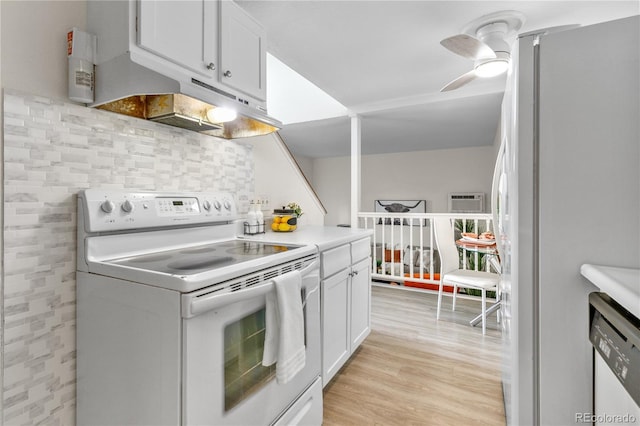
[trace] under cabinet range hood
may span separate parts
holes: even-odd
[[[90,106],[130,116],[154,121],[222,138],[231,139],[269,134],[282,127],[282,123],[266,114],[266,110],[250,98],[242,98],[205,82],[179,74],[168,77],[136,63],[133,52],[129,52],[109,61],[96,65],[96,101]],[[213,111],[219,108],[231,109],[237,112],[237,119],[225,122],[216,122]]]

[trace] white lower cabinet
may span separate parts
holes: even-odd
[[[323,385],[329,381],[348,359],[350,355],[349,316],[349,290],[350,270],[347,268],[321,282],[322,340],[322,367]]]
[[[322,359],[322,375],[323,387],[328,383],[346,362],[368,335],[370,331],[370,309],[371,295],[370,262],[369,252],[370,248],[369,237],[321,253],[321,289]]]
[[[370,331],[371,288],[370,269],[370,257],[354,265],[352,269],[351,283],[350,324],[350,340],[351,350],[354,351],[364,340],[368,335]]]

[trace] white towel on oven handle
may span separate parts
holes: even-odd
[[[263,357],[263,365],[271,365],[276,361],[276,376],[278,383],[283,384],[288,382],[305,366],[306,358],[304,340],[304,321],[303,304],[301,298],[302,277],[299,271],[293,271],[274,278],[275,291],[269,292],[266,297],[265,330],[265,341]]]
[[[277,298],[274,284],[274,290],[269,292],[266,294],[265,315],[265,336],[262,365],[269,366],[273,364],[277,361],[279,338],[279,324]]]

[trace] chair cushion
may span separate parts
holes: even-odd
[[[497,288],[500,280],[500,275],[486,272],[469,270],[463,270],[459,269],[445,274],[443,278],[443,283],[456,285],[461,287],[465,287],[489,290]]]

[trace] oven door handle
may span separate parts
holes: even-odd
[[[199,296],[184,295],[182,301],[182,314],[183,318],[190,318],[208,311],[235,303],[251,299],[265,295],[274,289],[275,282],[271,279],[262,284],[254,286],[241,290],[229,293],[219,294],[214,293],[198,297]],[[310,272],[318,267],[318,261],[316,260],[308,266],[301,270],[300,273],[303,279]]]

